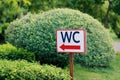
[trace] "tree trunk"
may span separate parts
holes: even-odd
[[[108,3],[108,7],[104,20],[104,27],[107,28],[108,26],[108,19],[109,13],[111,9],[111,2],[112,1],[108,0],[109,4]]]

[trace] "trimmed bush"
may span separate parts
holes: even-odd
[[[58,68],[54,66],[50,66],[46,65],[42,66],[37,63],[30,63],[26,61],[14,61],[0,60],[0,80],[70,80],[70,79],[69,75],[67,71],[63,70],[60,68]]]
[[[60,54],[56,53],[56,30],[59,29],[86,29],[87,31],[87,51],[85,55],[77,55],[75,56],[75,60],[83,65],[90,66],[108,66],[112,59],[112,57],[114,54],[115,53],[113,47],[111,39],[108,33],[105,29],[99,22],[88,15],[83,13],[76,10],[68,9],[55,9],[45,12],[44,12],[41,14],[34,15],[30,15],[30,14],[22,18],[11,23],[9,27],[6,31],[6,40],[16,46],[25,48],[26,49],[35,52],[37,55],[37,59],[44,63],[52,63],[56,65],[66,65],[67,62],[68,64],[68,59],[64,54],[64,56]]]
[[[19,48],[17,48],[8,43],[6,44],[0,45],[0,59],[5,59],[12,60],[23,59],[31,62],[34,61],[35,61],[35,57],[34,53],[29,52],[26,50]]]

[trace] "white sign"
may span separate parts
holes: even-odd
[[[82,29],[80,30],[58,30],[56,31],[56,35],[57,43],[56,44],[57,48],[57,52],[72,52],[81,53],[85,53],[86,49],[86,31]]]

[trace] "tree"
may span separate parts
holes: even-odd
[[[29,0],[0,0],[0,43],[4,42],[4,31],[7,27],[9,24],[9,22],[13,21],[14,19],[18,18],[24,14],[28,13],[27,12],[27,6],[29,6],[31,4]]]
[[[120,15],[120,0],[115,0],[113,3],[113,11],[119,15]]]
[[[108,6],[107,10],[104,21],[104,27],[106,27],[107,29],[108,25],[108,18],[111,8],[112,1],[111,0],[107,0],[108,2]]]
[[[105,28],[112,28],[118,37],[120,36],[120,27],[119,18],[118,20],[120,13],[120,0],[68,0],[68,1],[65,6],[69,8],[77,9],[92,16],[97,19],[103,24]]]
[[[45,11],[50,9],[57,8],[65,7],[65,4],[70,0],[30,0],[31,4],[32,3],[29,8],[29,11],[33,13],[38,13],[42,11]]]
[[[120,0],[114,0],[113,2],[112,0],[112,4],[111,8],[112,10],[115,14],[112,22],[114,23],[112,25],[114,26],[112,27],[118,38],[120,38]]]

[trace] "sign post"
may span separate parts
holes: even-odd
[[[74,53],[78,53],[81,54],[86,52],[86,31],[82,29],[78,30],[56,30],[56,37],[57,43],[56,41],[57,52],[68,53],[69,53],[70,68],[70,72],[71,80],[74,80],[73,76],[74,68],[73,63],[74,65],[74,59],[73,61],[74,57]]]
[[[70,60],[69,58],[70,66],[70,72],[71,80],[73,80],[74,68],[73,64],[74,66],[74,57],[73,59],[74,54],[72,53],[70,53],[69,56]]]

